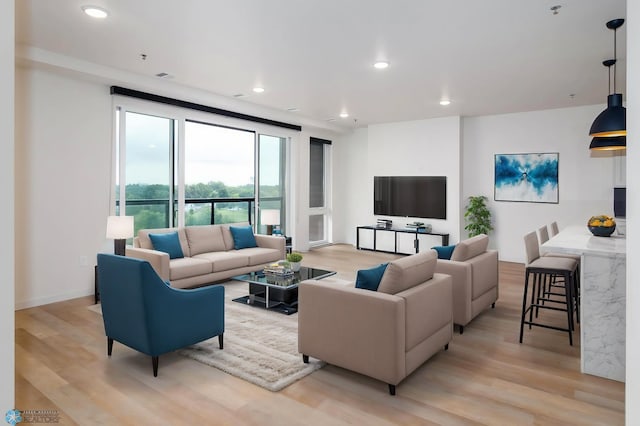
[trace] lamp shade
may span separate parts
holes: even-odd
[[[265,209],[261,210],[261,214],[260,218],[263,225],[280,225],[280,210],[274,209]]]
[[[600,137],[613,137],[626,136],[626,108],[622,106],[622,94],[615,94],[608,95],[607,102],[607,108],[598,115],[592,124],[589,135],[597,138]]]
[[[107,222],[106,238],[113,239],[126,239],[134,236],[134,216],[109,216]]]
[[[597,137],[592,139],[589,149],[601,151],[620,150],[626,149],[626,136],[620,136],[618,137]]]

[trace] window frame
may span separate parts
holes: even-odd
[[[316,143],[322,144],[323,148],[323,170],[324,202],[322,207],[310,207],[311,200],[309,196],[308,210],[309,232],[309,247],[316,247],[331,243],[332,238],[331,226],[332,220],[332,183],[332,163],[331,159],[332,151],[332,142],[327,140],[311,137],[309,140],[309,180],[311,177],[311,144]],[[320,214],[323,219],[323,238],[319,240],[311,240],[310,223],[311,216],[319,216]],[[310,182],[309,187],[312,186]]]
[[[110,200],[110,214],[115,214],[117,194],[115,194],[116,180],[123,184],[120,189],[120,196],[124,196],[124,188],[126,184],[126,177],[120,167],[118,180],[115,172],[120,164],[125,164],[126,158],[120,148],[125,142],[126,120],[119,122],[118,113],[122,117],[128,112],[157,116],[175,120],[174,133],[174,146],[172,163],[174,180],[171,190],[174,195],[174,217],[170,218],[173,226],[185,227],[185,124],[187,120],[221,127],[225,127],[254,133],[254,144],[255,154],[254,169],[255,177],[254,181],[256,201],[253,205],[252,217],[257,217],[259,200],[259,164],[258,160],[259,134],[285,139],[284,188],[283,192],[285,211],[283,216],[287,222],[283,225],[287,229],[293,229],[288,218],[292,217],[291,209],[294,204],[291,195],[291,179],[292,169],[290,152],[292,144],[300,135],[299,131],[215,114],[118,95],[112,95],[113,124],[112,173],[112,180]],[[253,220],[252,226],[256,226],[257,220]]]

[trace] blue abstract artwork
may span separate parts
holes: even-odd
[[[559,199],[558,184],[558,171],[559,153],[533,153],[529,154],[495,154],[495,176],[494,197],[495,201],[509,201],[551,203],[558,203]]]

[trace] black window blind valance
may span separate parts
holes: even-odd
[[[301,126],[260,117],[236,112],[200,104],[154,94],[126,88],[118,86],[111,86],[110,91],[111,95],[121,95],[164,104],[201,111],[228,117],[255,122],[298,131],[302,130]]]

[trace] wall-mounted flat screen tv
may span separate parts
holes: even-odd
[[[434,219],[446,219],[446,176],[374,176],[374,215],[380,215]]]

